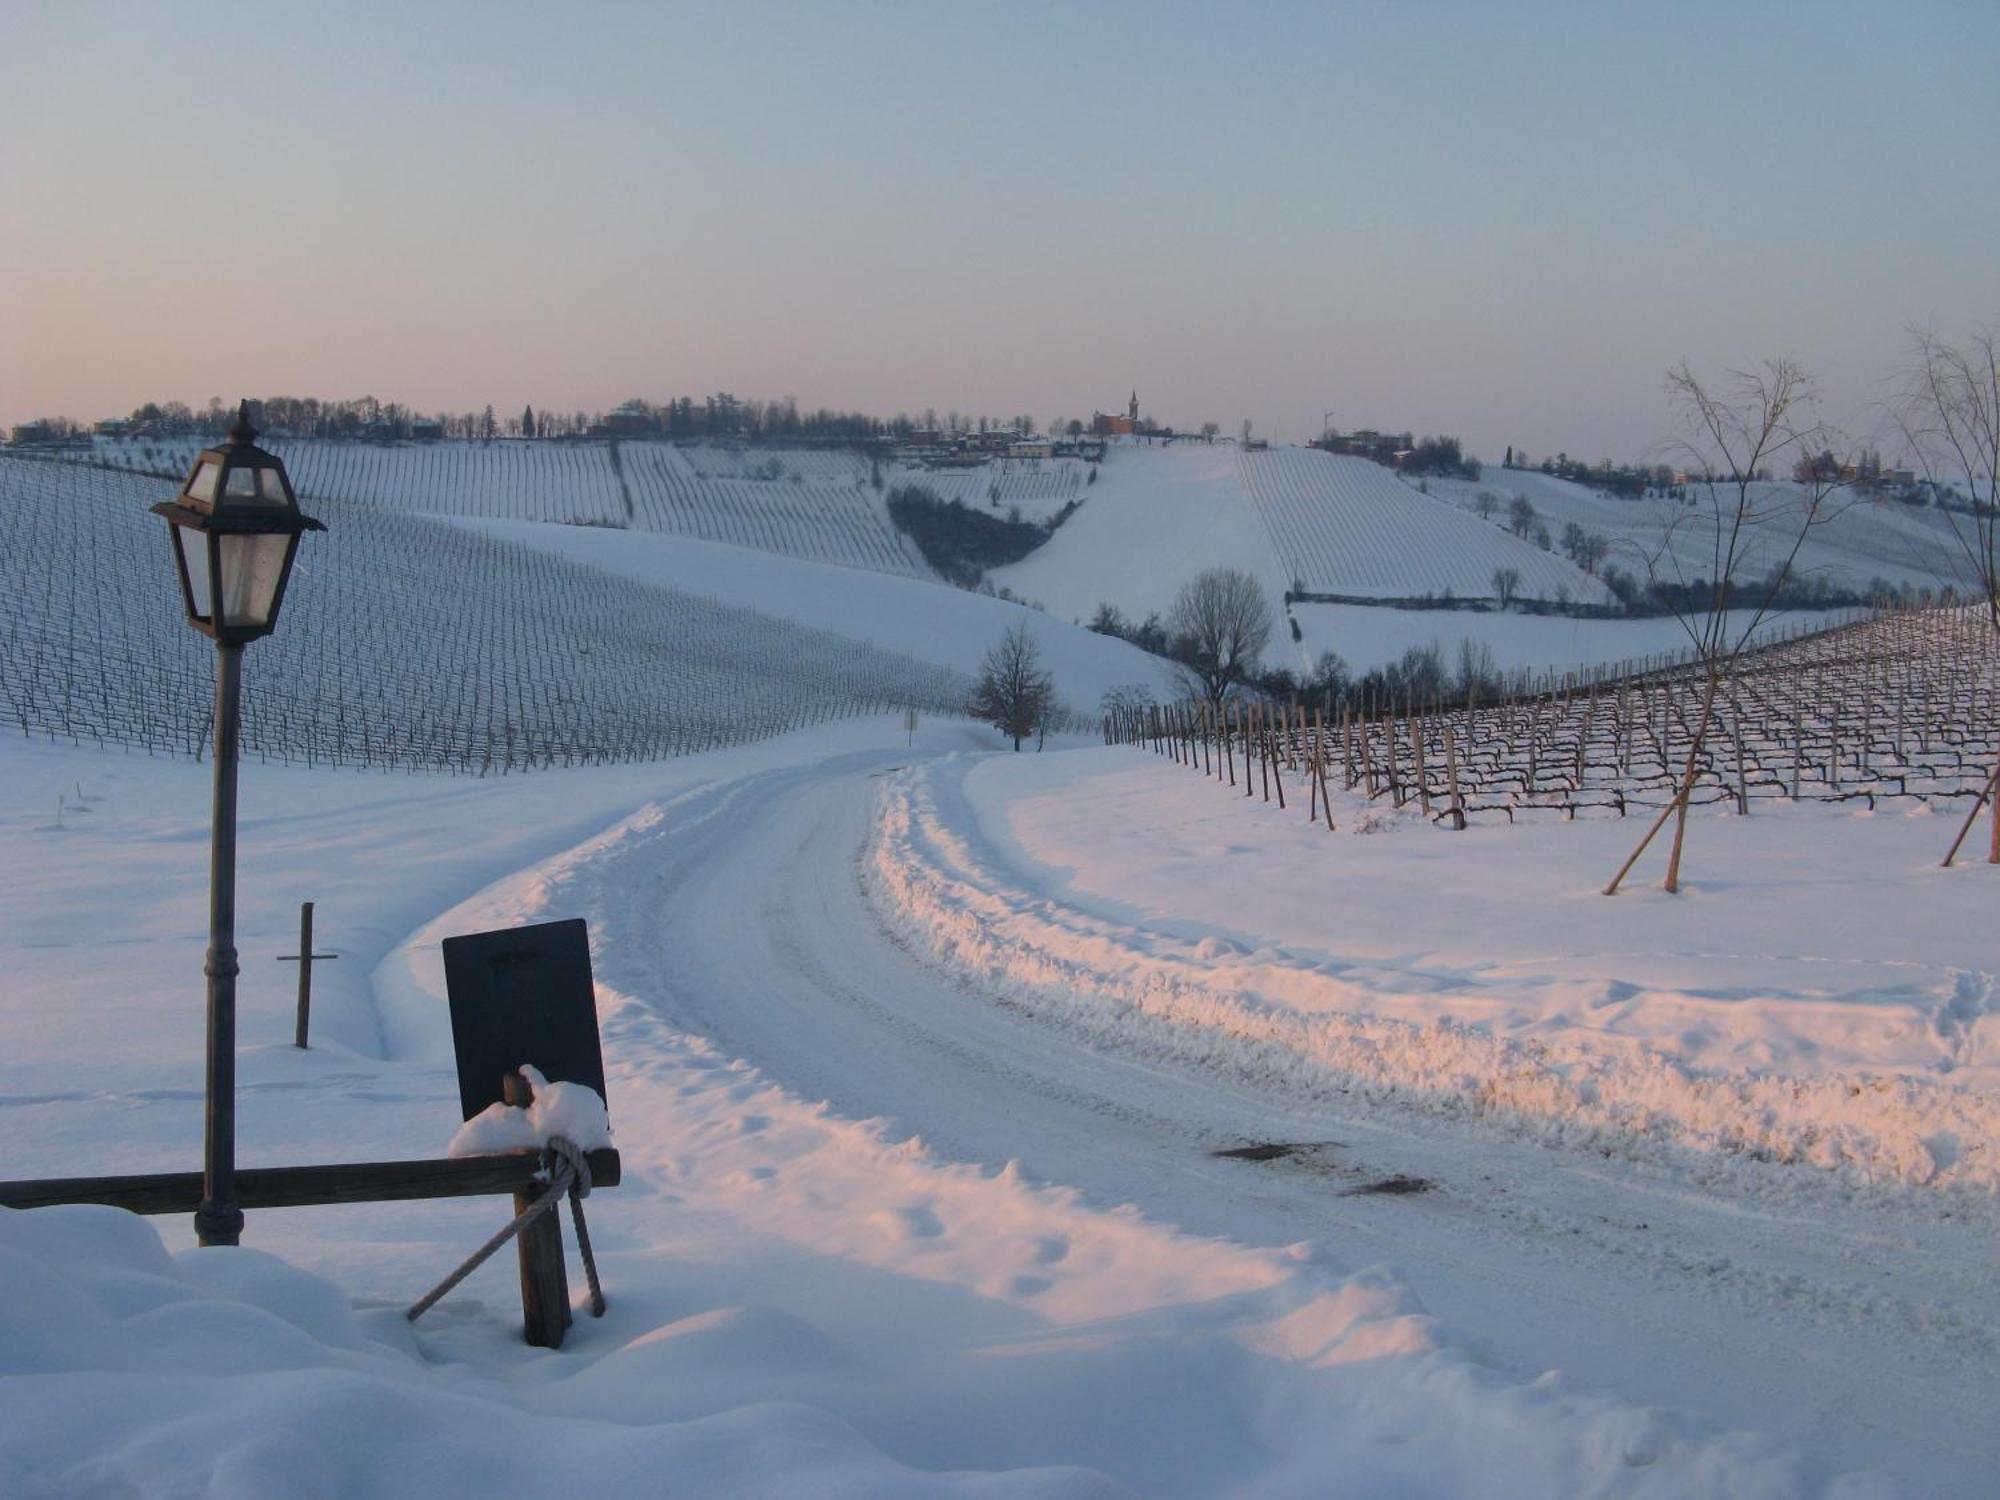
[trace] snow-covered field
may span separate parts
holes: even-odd
[[[329,529],[305,541],[285,601],[284,628],[257,647],[245,678],[244,746],[257,756],[483,774],[522,767],[670,756],[886,706],[955,712],[973,684],[963,671],[838,633],[840,616],[823,614],[829,629],[807,629],[746,594],[740,607],[589,567],[547,549],[370,504],[325,498],[311,502]],[[0,457],[0,723],[42,736],[199,754],[214,655],[182,618],[161,524],[146,508],[167,490],[147,477]],[[891,628],[864,608],[847,617],[874,638],[912,640],[924,635],[925,601],[950,614],[956,591],[932,589],[902,597]],[[1092,637],[1079,647],[1095,662],[1122,654],[1143,668],[1139,652]],[[786,559],[761,553],[773,594],[785,593]],[[1085,635],[1066,626],[1050,638]],[[1095,711],[1095,693],[1076,706]]]
[[[590,1203],[611,1309],[554,1354],[517,1345],[513,1266],[493,1262],[412,1330],[399,1310],[499,1223],[494,1200],[254,1212],[242,1251],[190,1250],[188,1224],[86,1209],[0,1214],[0,1489],[11,1494],[437,1495],[520,1485],[695,1495],[1984,1495],[1995,1466],[1996,1365],[1989,866],[1931,869],[1944,820],[1819,813],[1696,821],[1689,897],[1591,897],[1628,826],[1604,822],[1453,834],[1394,825],[1327,835],[1130,750],[968,757],[981,732],[879,718],[674,762],[472,782],[245,767],[240,1157],[245,1164],[437,1154],[458,1125],[436,942],[449,933],[570,915],[589,919],[623,1185]],[[0,742],[0,860],[36,876],[0,885],[0,1076],[15,1176],[192,1166],[199,1155],[206,778],[198,765]],[[295,903],[320,902],[314,1048],[289,1047]],[[1761,1147],[1730,1135],[1754,1077]],[[1261,1162],[1212,1154],[1261,1141],[1299,1147]],[[1708,1125],[1681,1105],[1714,1079]]]
[[[1111,603],[1135,620],[1168,609],[1182,584],[1206,567],[1238,567],[1258,578],[1273,604],[1294,588],[1361,598],[1491,595],[1493,572],[1504,565],[1520,573],[1522,596],[1598,603],[1608,597],[1600,585],[1566,560],[1513,537],[1412,489],[1375,464],[1307,449],[1240,452],[1231,444],[1153,446],[1130,443],[1115,444],[1079,511],[1044,545],[1021,562],[993,571],[993,580],[1067,618],[1088,619],[1100,603]]]
[[[1487,467],[1479,481],[1435,478],[1425,481],[1432,496],[1472,511],[1482,490],[1497,496],[1498,508],[1487,524],[1500,531],[1508,524],[1508,505],[1516,495],[1525,496],[1559,543],[1565,524],[1575,522],[1612,543],[1605,562],[1642,579],[1664,542],[1672,554],[1652,563],[1662,577],[1707,578],[1713,573],[1713,529],[1700,521],[1709,496],[1697,486],[1693,508],[1658,499],[1622,500],[1538,471]],[[1824,504],[1824,522],[1814,526],[1793,564],[1794,577],[1805,583],[1822,578],[1831,588],[1864,593],[1876,579],[1921,590],[1968,583],[1948,516],[1935,510],[1836,492]],[[1791,484],[1779,481],[1753,487],[1754,504],[1776,522],[1746,536],[1744,576],[1759,575],[1780,559],[1792,539],[1781,519],[1801,493]],[[1959,516],[1960,525],[1970,529],[1971,519]]]
[[[851,452],[685,448],[662,442],[583,443],[527,442],[388,444],[333,440],[296,440],[273,436],[266,445],[283,459],[302,497],[358,501],[398,511],[622,527],[755,547],[783,555],[929,578],[934,576],[912,544],[892,527],[882,496],[868,485],[869,465]],[[204,439],[105,439],[65,457],[183,478]]]
[[[998,598],[917,580],[782,557],[752,549],[675,537],[532,523],[465,519],[459,525],[674,593],[709,599],[919,659],[973,678],[985,655],[1015,623],[1026,622],[1060,698],[1087,714],[1111,688],[1141,686],[1163,699],[1174,692],[1167,664],[1125,642]]]

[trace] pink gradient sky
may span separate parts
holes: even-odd
[[[1864,424],[1919,324],[1950,333],[2000,316],[2000,212],[1983,186],[2000,133],[2000,34],[1987,4],[1317,7],[856,5],[256,7],[14,3],[0,8],[0,420],[122,414],[144,399],[370,393],[422,408],[585,408],[717,389],[888,413],[931,406],[1047,420],[1120,404],[1132,385],[1160,420],[1312,436],[1330,407],[1337,423],[1455,432],[1490,461],[1509,443],[1588,456],[1638,456],[1669,427],[1660,374],[1683,355],[1710,369],[1782,352],[1821,373],[1830,416]]]

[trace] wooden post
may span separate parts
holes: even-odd
[[[1253,703],[1251,707],[1253,729],[1257,742],[1259,767],[1262,784],[1262,799],[1268,803],[1271,798],[1269,756],[1271,750],[1264,711],[1261,704]]]
[[[299,952],[295,955],[280,955],[278,961],[296,961],[300,963],[295,1025],[295,1048],[307,1050],[309,1024],[312,964],[316,961],[332,960],[340,956],[334,953],[313,953],[313,902],[304,902],[301,907]]]
[[[1410,720],[1410,739],[1414,772],[1421,811],[1427,818],[1431,812],[1422,737],[1422,715],[1419,711],[1412,714]]]
[[[1997,762],[1993,772],[1974,804],[1942,863],[1945,868],[1951,867],[1959,848],[1975,823],[1988,798],[1993,798],[1995,803],[1995,821],[1990,862],[2000,863],[2000,762]]]
[[[1798,699],[1795,695],[1792,699],[1792,800],[1798,803],[1798,770],[1806,758],[1806,711],[1798,705]]]
[[[1319,783],[1317,773],[1317,742],[1309,742],[1309,750],[1307,764],[1307,774],[1309,778],[1309,794],[1308,821],[1316,821],[1318,814]]]
[[[1252,750],[1254,737],[1253,720],[1255,706],[1247,702],[1241,706],[1239,720],[1243,734],[1244,766],[1243,781],[1246,799],[1254,798],[1255,793],[1255,779],[1252,768]]]
[[[1283,757],[1282,727],[1285,722],[1285,712],[1282,705],[1277,705],[1274,710],[1280,729],[1279,738],[1273,741],[1270,756],[1270,773],[1275,783],[1278,806],[1281,810],[1285,810],[1286,804],[1282,780]],[[1270,733],[1267,720],[1267,734]]]
[[[1315,743],[1319,750],[1316,766],[1316,772],[1321,802],[1328,831],[1334,831],[1330,792],[1325,773],[1325,751],[1327,743],[1324,730],[1323,715],[1319,709],[1315,709],[1314,719],[1315,731]]]
[[[526,1343],[537,1347],[560,1348],[572,1318],[562,1240],[559,1204],[542,1214],[516,1236]],[[525,1078],[517,1072],[503,1076],[503,1100],[514,1107],[527,1108],[533,1095]],[[514,1210],[517,1217],[540,1197],[542,1189],[532,1188],[514,1193]]]
[[[1743,716],[1740,702],[1737,696],[1735,684],[1731,684],[1731,713],[1736,763],[1737,798],[1740,817],[1749,815],[1743,731]]]
[[[1445,727],[1445,744],[1452,813],[1457,831],[1463,831],[1467,825],[1460,785],[1454,730],[1448,722]]]

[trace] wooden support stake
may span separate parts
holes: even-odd
[[[279,956],[279,961],[298,961],[300,965],[295,1024],[295,1047],[304,1050],[308,1048],[308,1039],[311,987],[311,970],[314,962],[338,959],[336,953],[313,953],[313,902],[304,902],[301,907],[299,954]]]
[[[1253,730],[1256,739],[1260,774],[1262,785],[1262,799],[1268,803],[1271,798],[1269,757],[1270,747],[1263,706],[1254,702],[1251,706]]]
[[[1329,832],[1334,831],[1335,826],[1332,813],[1330,791],[1325,774],[1325,751],[1326,743],[1321,712],[1315,709],[1315,740],[1320,750],[1316,766],[1318,785],[1325,823]]]
[[[1255,797],[1255,777],[1252,770],[1252,754],[1254,735],[1253,722],[1254,706],[1246,702],[1240,709],[1239,720],[1243,735],[1244,765],[1243,781],[1246,800]]]
[[[1428,818],[1431,810],[1423,748],[1421,718],[1421,713],[1413,713],[1410,720],[1410,739],[1414,772],[1421,811]]]
[[[1995,798],[1995,825],[1991,862],[2000,863],[2000,797],[1996,797],[1996,788],[2000,788],[2000,762],[1996,762],[1995,768],[1967,816],[1942,863],[1945,868],[1951,867],[1959,848],[1975,823],[1988,798]]]
[[[561,1230],[561,1203],[536,1218],[516,1236],[526,1343],[536,1347],[560,1348],[572,1318]],[[533,1095],[525,1078],[518,1071],[503,1077],[503,1098],[508,1105],[526,1109]],[[514,1193],[514,1211],[517,1216],[528,1209],[542,1194],[543,1189],[532,1188]]]
[[[1445,743],[1452,812],[1456,829],[1463,832],[1467,824],[1460,784],[1454,731],[1448,722],[1445,727]]]
[[[1280,738],[1272,743],[1270,757],[1270,773],[1276,787],[1277,802],[1280,810],[1284,810],[1286,806],[1282,777],[1283,761],[1282,728],[1284,721],[1284,707],[1280,705],[1274,709],[1280,729]]]

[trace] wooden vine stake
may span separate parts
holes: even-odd
[[[1284,810],[1286,805],[1282,776],[1281,744],[1273,743],[1269,758],[1271,776],[1275,784],[1277,802],[1280,810]],[[1280,706],[1274,709],[1281,732],[1284,721],[1284,708]]]
[[[1324,731],[1321,711],[1315,708],[1314,719],[1314,741],[1316,748],[1315,771],[1321,804],[1327,829],[1331,832],[1334,828],[1330,794],[1325,774]]]
[[[1423,815],[1429,817],[1431,811],[1422,735],[1422,717],[1420,713],[1413,713],[1409,721],[1413,771],[1416,782],[1418,798]]]
[[[1456,831],[1463,831],[1467,824],[1460,784],[1456,746],[1456,738],[1451,725],[1447,723],[1445,727],[1445,745],[1452,814]]]
[[[2000,863],[2000,795],[1996,795],[1996,789],[2000,789],[2000,762],[1996,762],[1994,772],[1989,777],[1984,788],[1976,799],[1942,863],[1942,867],[1950,868],[1960,847],[1974,825],[1981,811],[1990,798],[1994,803],[1994,823],[1989,862]]]

